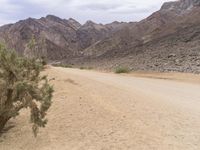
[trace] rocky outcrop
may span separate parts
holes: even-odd
[[[190,10],[194,7],[200,6],[200,1],[198,0],[181,0],[173,2],[168,2],[164,3],[162,7],[161,8],[162,11],[175,11],[180,13],[184,13],[186,11]]]

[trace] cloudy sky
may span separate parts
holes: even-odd
[[[58,16],[62,18],[73,18],[77,20],[83,24],[86,20],[92,20],[98,23],[108,23],[114,21],[136,21],[141,20],[160,8],[163,3],[171,0],[99,0],[101,1],[95,0],[0,0],[1,9],[0,10],[0,25],[16,22],[16,21],[28,18],[28,17],[39,18],[48,14],[52,14]]]

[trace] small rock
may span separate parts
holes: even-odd
[[[175,57],[176,57],[176,54],[172,53],[168,55],[168,58]]]

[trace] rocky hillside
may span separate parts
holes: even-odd
[[[145,19],[139,22],[121,23],[117,21],[107,25],[99,24],[89,21],[82,25],[73,19],[63,19],[50,15],[46,16],[45,18],[35,19],[30,18],[26,20],[20,21],[14,24],[7,25],[0,27],[0,40],[6,43],[9,47],[14,48],[22,55],[31,56],[44,56],[51,60],[58,60],[69,64],[90,66],[108,69],[112,69],[118,66],[125,66],[135,70],[166,71],[179,71],[200,73],[200,0],[182,0],[178,1],[164,3],[160,10],[154,13]],[[30,50],[27,45],[27,44],[33,36],[36,40],[37,46],[37,50]]]
[[[160,10],[154,13],[150,16],[143,20],[137,23],[129,24],[129,26],[125,27],[118,31],[110,37],[99,42],[91,46],[84,51],[85,57],[90,58],[90,62],[93,61],[101,66],[105,66],[107,68],[112,68],[120,65],[123,66],[128,66],[134,70],[143,70],[166,71],[175,71],[196,72],[200,73],[200,4],[200,0],[180,0],[182,1],[170,2],[164,3]],[[84,62],[88,65],[85,60],[82,62]]]
[[[91,21],[88,21],[83,25],[71,18],[67,20],[66,19],[62,19],[52,15],[48,15],[48,16],[37,19],[29,18],[25,20],[20,21],[14,24],[7,25],[0,27],[0,41],[7,44],[8,47],[16,49],[21,55],[41,57],[41,56],[45,56],[50,60],[58,60],[76,57],[82,54],[82,50],[90,46],[98,41],[103,39],[108,36],[114,31],[120,28],[121,24],[127,24],[125,23],[114,23],[107,25],[97,24]],[[27,45],[33,37],[36,41],[37,48],[34,50],[30,50]]]

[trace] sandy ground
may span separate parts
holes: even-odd
[[[55,90],[53,104],[48,114],[49,121],[47,127],[41,130],[37,138],[33,137],[30,125],[28,119],[28,111],[23,111],[19,117],[10,121],[6,128],[7,131],[0,136],[0,150],[200,150],[200,86],[199,82],[200,77],[196,75],[179,75],[174,74],[173,77],[169,75],[155,74],[147,75],[143,74],[131,75],[118,75],[110,73],[102,73],[84,70],[59,68],[49,68],[46,72],[50,78],[56,78],[50,82],[54,85]]]
[[[173,73],[175,72],[167,73],[151,72],[135,72],[128,74],[129,76],[140,77],[149,78],[158,79],[162,79],[173,80],[181,82],[186,82],[200,84],[200,76],[199,74],[183,73]]]

